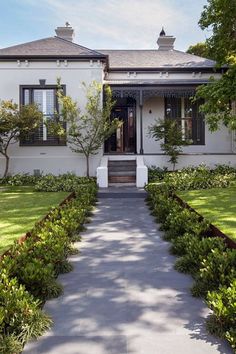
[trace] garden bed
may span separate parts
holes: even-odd
[[[32,229],[36,221],[40,220],[43,216],[47,214],[51,208],[56,206],[68,196],[68,192],[38,192],[34,191],[33,187],[25,186],[17,187],[5,186],[0,188],[0,211],[1,209],[0,218],[0,254],[7,250],[12,243],[17,239],[28,231]]]
[[[209,190],[202,190],[184,191],[178,192],[178,196],[182,198],[186,203],[206,219],[224,234],[231,238],[232,240],[236,242],[236,187],[220,188],[213,188]]]

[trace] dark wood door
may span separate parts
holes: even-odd
[[[119,119],[122,123],[121,127],[114,133],[112,135],[105,143],[105,153],[136,153],[136,140],[135,117],[135,106],[133,105],[131,106],[115,106],[112,112],[111,119],[115,119],[115,118]]]

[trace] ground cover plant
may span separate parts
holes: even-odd
[[[183,179],[180,184],[174,183],[166,183],[162,182],[154,183],[150,183],[146,188],[148,192],[148,197],[147,201],[157,222],[161,224],[161,229],[165,231],[164,238],[171,242],[170,252],[178,256],[175,266],[178,271],[191,274],[195,280],[191,290],[193,296],[200,296],[204,298],[209,307],[213,310],[213,314],[207,319],[207,327],[210,333],[215,334],[229,341],[234,351],[236,350],[236,307],[235,309],[236,299],[235,283],[236,275],[236,250],[227,248],[223,240],[219,238],[209,236],[209,222],[200,218],[196,213],[185,208],[175,199],[174,195],[177,189],[176,184],[183,191],[184,186]],[[202,179],[200,179],[200,185],[206,188],[208,184]],[[225,173],[226,167],[214,173],[216,174]],[[188,181],[193,184],[188,176]],[[189,185],[188,183],[185,188],[188,189]],[[227,192],[227,187],[223,189]]]
[[[200,214],[207,219],[224,233],[236,241],[236,186],[232,187],[226,188],[214,188],[210,190],[202,190],[186,191],[178,192],[178,195]]]
[[[1,209],[0,218],[0,254],[6,250],[14,241],[32,229],[36,221],[40,220],[43,216],[47,214],[51,208],[57,206],[69,194],[66,192],[49,193],[41,192],[36,192],[33,187],[14,187],[9,186],[5,187],[0,187],[0,211]]]
[[[60,295],[63,289],[57,279],[58,273],[65,273],[71,271],[72,267],[67,259],[68,255],[74,254],[78,250],[72,246],[72,242],[80,240],[79,232],[82,228],[84,223],[91,212],[92,206],[96,199],[97,188],[95,182],[91,181],[84,185],[81,184],[75,191],[75,197],[61,206],[51,210],[46,219],[36,224],[31,233],[24,243],[15,243],[2,258],[0,262],[1,271],[0,276],[0,352],[3,354],[17,354],[21,352],[24,345],[28,340],[39,337],[46,329],[50,327],[51,321],[41,310],[42,305],[46,300]]]

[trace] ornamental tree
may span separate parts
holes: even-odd
[[[213,59],[213,57],[211,57],[209,53],[209,49],[207,43],[205,42],[200,42],[194,45],[189,46],[189,47],[186,52],[190,54],[193,54],[204,58]]]
[[[178,121],[174,119],[167,118],[163,119],[160,119],[148,128],[149,135],[157,141],[161,141],[160,146],[165,155],[167,155],[171,158],[167,161],[173,164],[173,172],[175,169],[175,167],[178,161],[179,156],[182,151],[182,147],[187,145],[191,142],[183,138],[183,132],[181,127]]]
[[[5,169],[3,177],[6,177],[8,173],[10,157],[8,151],[10,145],[17,142],[26,135],[30,133],[38,127],[42,121],[43,117],[42,113],[39,111],[37,106],[33,104],[19,107],[17,104],[10,100],[0,101],[0,154],[4,156],[5,160]]]
[[[212,35],[206,42],[209,49],[209,55],[217,61],[217,66],[221,67],[226,64],[227,65],[221,79],[217,80],[212,78],[207,86],[203,85],[197,89],[196,98],[201,98],[205,99],[205,102],[200,109],[205,113],[206,121],[208,123],[210,131],[214,131],[218,129],[222,123],[231,129],[236,129],[236,108],[233,109],[236,99],[236,13],[236,0],[208,0],[207,4],[204,8],[199,21],[199,25],[203,30],[207,29],[212,31]]]
[[[86,93],[87,101],[85,109],[83,111],[79,108],[78,103],[69,96],[64,96],[60,89],[58,95],[61,106],[61,113],[63,120],[67,122],[66,138],[72,151],[85,155],[86,161],[86,173],[88,177],[90,173],[89,162],[90,155],[95,155],[102,146],[105,140],[111,136],[122,123],[117,119],[111,120],[110,121],[111,111],[115,103],[112,98],[112,93],[110,87],[106,85],[104,88],[104,102],[102,102],[102,85],[94,80],[88,87],[84,82],[83,85]]]

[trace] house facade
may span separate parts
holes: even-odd
[[[133,173],[125,177],[121,161],[135,161],[135,178],[137,186],[142,186],[147,180],[147,166],[153,165],[170,167],[168,159],[160,149],[160,143],[148,136],[148,127],[154,123],[156,119],[166,117],[177,119],[183,130],[183,139],[191,139],[192,144],[185,147],[179,159],[178,168],[189,165],[196,165],[203,163],[212,166],[218,163],[227,163],[236,164],[236,153],[235,136],[225,127],[214,133],[210,133],[199,110],[199,103],[192,104],[190,97],[194,95],[197,86],[208,82],[210,77],[220,78],[222,71],[215,68],[214,61],[185,53],[174,49],[175,37],[166,35],[162,29],[155,50],[91,50],[73,42],[74,30],[68,23],[65,27],[57,27],[55,36],[7,48],[0,49],[0,100],[10,99],[20,104],[37,103],[44,114],[45,119],[50,119],[58,105],[56,93],[57,87],[57,78],[61,78],[61,83],[66,94],[77,100],[81,109],[85,107],[86,99],[82,83],[90,84],[94,80],[100,83],[110,85],[116,102],[111,118],[116,117],[123,121],[122,126],[108,139],[95,156],[91,157],[91,175],[98,175],[100,185],[106,187],[108,183],[109,165],[113,161],[119,162],[115,168],[115,181],[132,181]],[[43,122],[40,129],[28,139],[11,145],[9,151],[11,160],[9,170],[11,174],[20,173],[50,173],[57,174],[69,172],[84,176],[86,169],[84,157],[73,152],[65,142],[50,134]],[[4,169],[4,158],[0,156],[0,176]]]

